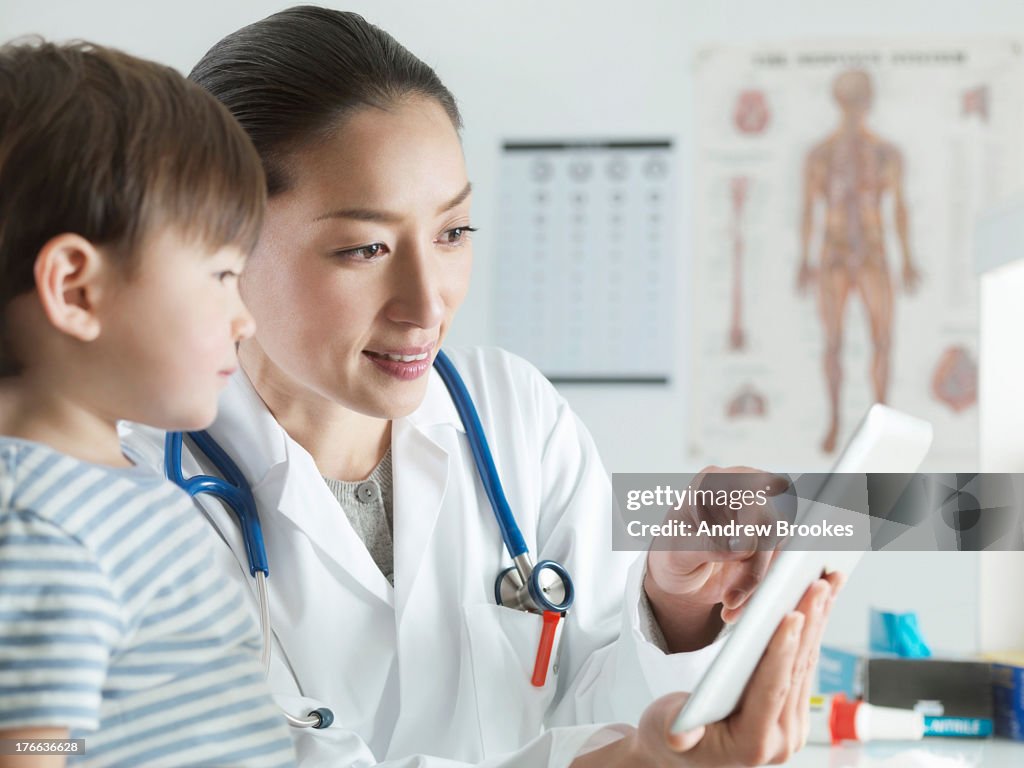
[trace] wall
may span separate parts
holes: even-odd
[[[1024,29],[1024,4],[1013,0],[771,0],[631,0],[626,3],[562,0],[388,2],[353,0],[343,7],[362,12],[432,64],[460,99],[466,121],[465,148],[474,186],[477,264],[470,296],[451,335],[455,343],[488,343],[493,268],[488,255],[495,250],[491,233],[497,232],[498,150],[501,139],[555,136],[671,136],[677,139],[681,173],[678,248],[683,256],[692,242],[691,137],[694,109],[690,68],[695,49],[704,43],[810,38],[1004,36]],[[35,31],[52,38],[83,37],[161,60],[186,71],[217,38],[286,4],[259,0],[148,2],[0,0],[0,40]],[[597,439],[609,471],[659,471],[692,469],[686,450],[687,378],[695,373],[686,344],[686,307],[680,302],[676,319],[675,378],[671,387],[565,388],[565,393]],[[940,645],[963,650],[976,646],[975,602],[979,563],[975,556],[945,554],[895,558],[869,556],[852,581],[829,637],[863,637],[865,606],[883,594],[896,607],[919,606],[924,627]],[[686,296],[687,272],[684,257],[678,275],[678,295]]]

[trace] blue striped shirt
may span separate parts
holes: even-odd
[[[294,756],[290,734],[270,696],[259,661],[260,637],[237,584],[220,578],[212,565],[216,535],[186,495],[173,485],[144,467],[117,469],[78,461],[37,443],[0,436],[0,730],[35,727],[68,727],[72,738],[85,738],[86,755],[69,757],[69,765],[137,766],[293,766]]]

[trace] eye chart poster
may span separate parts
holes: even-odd
[[[977,469],[977,412],[978,300],[971,241],[976,215],[1023,185],[1022,48],[1014,41],[865,42],[716,47],[700,52],[695,71],[696,154],[693,311],[694,355],[691,413],[691,453],[706,461],[811,470],[828,469],[871,402],[884,402],[933,422],[936,438],[926,470]]]
[[[670,141],[625,141],[507,142],[503,148],[501,172],[501,232],[499,237],[495,316],[497,344],[527,358],[555,383],[667,383],[670,373],[672,268],[671,232],[673,168]]]

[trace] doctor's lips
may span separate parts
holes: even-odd
[[[379,368],[393,377],[403,380],[412,380],[418,378],[427,372],[431,364],[431,352],[436,344],[432,342],[426,345],[377,351],[371,350],[364,350],[364,354]]]

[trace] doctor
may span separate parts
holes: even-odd
[[[264,230],[241,279],[242,293],[257,323],[257,334],[239,347],[241,369],[233,375],[211,433],[251,482],[262,520],[269,562],[273,641],[270,681],[282,707],[295,714],[330,706],[336,721],[329,729],[294,731],[303,766],[573,766],[751,765],[784,759],[803,744],[810,673],[838,578],[816,583],[776,634],[736,715],[696,732],[672,738],[666,725],[718,649],[723,625],[735,617],[768,566],[765,555],[712,562],[700,553],[660,552],[639,558],[610,550],[610,486],[589,434],[549,383],[530,365],[498,349],[447,349],[475,401],[512,509],[534,558],[562,561],[575,581],[576,601],[561,625],[544,686],[531,684],[542,617],[494,604],[493,576],[510,563],[475,469],[461,421],[432,364],[468,288],[472,257],[471,192],[458,135],[461,120],[453,97],[431,70],[385,33],[353,14],[305,6],[281,12],[224,38],[199,62],[191,77],[219,98],[248,131],[264,161],[270,200]],[[200,498],[203,511],[224,540],[223,572],[251,585],[242,540],[233,516],[215,500]],[[163,436],[132,427],[125,440],[162,469]],[[211,468],[187,449],[183,462],[186,476]],[[455,24],[438,27],[451,45],[467,32]]]

